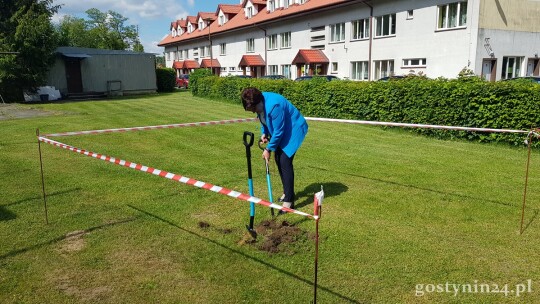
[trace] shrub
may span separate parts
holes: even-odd
[[[540,119],[540,85],[528,82],[487,82],[477,77],[471,76],[466,71],[457,79],[449,80],[444,78],[430,79],[423,77],[409,77],[401,80],[382,82],[327,81],[323,79],[297,82],[288,80],[242,79],[234,77],[215,77],[201,79],[199,96],[217,98],[240,103],[240,91],[249,86],[254,86],[264,91],[272,91],[282,94],[294,104],[305,116],[378,121],[457,126],[467,127],[526,130],[538,126]],[[504,142],[516,145],[523,144],[524,134],[512,134],[454,131],[415,128],[414,132],[445,139],[460,138],[483,142]]]
[[[156,70],[156,74],[157,88],[158,92],[172,92],[176,86],[176,73],[174,69],[170,68],[157,68]]]

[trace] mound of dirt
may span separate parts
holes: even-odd
[[[298,242],[303,242],[310,238],[308,232],[302,230],[286,221],[265,220],[255,227],[253,228],[257,234],[257,238],[255,239],[247,232],[239,243],[241,246],[246,244],[255,246],[260,250],[272,253],[284,253],[292,255],[296,252],[295,247]]]

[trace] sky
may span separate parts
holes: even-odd
[[[69,15],[81,18],[87,17],[85,11],[91,8],[96,8],[103,12],[110,10],[114,11],[128,18],[126,25],[138,25],[139,29],[139,36],[144,47],[145,52],[163,54],[163,48],[156,46],[169,32],[170,23],[178,19],[185,18],[189,15],[195,15],[199,12],[215,12],[217,8],[218,4],[239,4],[240,0],[119,0],[115,1],[107,0],[54,0],[54,5],[62,5],[59,11],[53,18],[53,22],[58,23],[64,15]]]

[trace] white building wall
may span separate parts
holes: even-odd
[[[484,47],[484,38],[490,38],[498,62],[496,79],[500,79],[503,56],[525,56],[523,65],[540,50],[540,33],[496,30],[479,30],[479,14],[480,0],[468,0],[467,27],[444,30],[437,30],[438,6],[456,2],[451,0],[381,0],[371,2],[373,6],[371,60],[371,80],[375,80],[375,62],[381,60],[394,60],[394,74],[399,75],[421,72],[431,78],[442,77],[455,78],[463,68],[470,68],[479,76],[482,72],[482,59],[487,57]],[[281,73],[281,65],[290,65],[299,49],[310,49],[314,46],[324,45],[324,54],[330,59],[328,74],[331,73],[332,62],[338,63],[338,71],[334,74],[343,79],[351,78],[351,61],[369,61],[370,39],[352,41],[352,21],[370,17],[370,7],[363,3],[356,3],[344,7],[281,20],[226,33],[212,35],[213,57],[218,59],[223,67],[228,69],[220,75],[240,75],[238,64],[244,54],[259,54],[265,60],[267,65],[278,65]],[[396,35],[385,37],[375,37],[375,17],[396,13]],[[330,43],[330,25],[345,22],[345,41],[337,43]],[[278,50],[265,50],[265,29],[267,35],[278,34]],[[403,59],[426,58],[426,67],[407,68],[403,66]],[[291,32],[291,48],[282,49],[280,33]],[[207,45],[208,41],[199,40],[181,44],[181,49],[188,49],[192,52],[193,47]],[[255,53],[246,53],[246,42],[247,38],[255,38]],[[227,43],[227,52],[225,56],[220,55],[219,43]],[[311,28],[325,25],[325,31],[312,33]],[[311,41],[312,36],[325,35],[324,41]],[[296,78],[297,72],[295,66],[291,66],[292,78]],[[408,10],[413,10],[413,18],[408,18]],[[167,66],[172,66],[172,55],[167,62]],[[176,47],[166,47],[165,51],[176,50]],[[229,73],[229,67],[235,67],[235,72]]]

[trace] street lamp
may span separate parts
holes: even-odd
[[[212,62],[213,58],[212,49],[212,43],[211,36],[210,25],[212,21],[212,18],[205,18],[204,21],[206,21],[208,28],[208,32],[209,32],[208,36],[210,48],[210,69],[212,74],[214,74],[213,71],[213,66],[212,68],[213,63]]]

